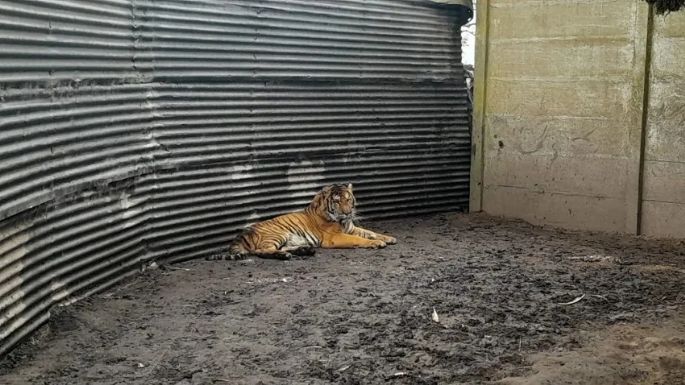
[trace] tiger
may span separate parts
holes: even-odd
[[[250,226],[229,244],[227,253],[221,253],[205,258],[209,260],[228,259],[234,260],[252,256],[262,258],[287,260],[297,256],[311,256],[315,254],[315,248],[360,248],[379,249],[397,243],[397,238],[381,234],[357,226],[353,223],[357,217],[352,183],[347,184],[334,184],[323,187],[304,210],[285,214]]]

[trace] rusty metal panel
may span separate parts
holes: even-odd
[[[459,25],[465,21],[467,8],[437,6],[427,1],[342,0],[187,0],[64,0],[0,0],[0,293],[0,353],[4,353],[48,319],[50,309],[106,288],[153,261],[170,262],[216,253],[245,224],[303,207],[323,183],[349,181],[354,182],[363,215],[371,219],[467,208],[468,201],[470,144],[467,101],[460,58]]]

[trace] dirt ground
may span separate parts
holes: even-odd
[[[685,385],[685,246],[682,242],[652,241],[631,237],[560,231],[477,215],[455,214],[367,224],[372,229],[384,230],[398,237],[400,244],[381,250],[322,250],[315,257],[299,260],[191,261],[166,269],[151,270],[108,292],[59,310],[39,336],[21,346],[0,363],[0,384],[117,384],[138,385],[161,384],[264,384],[482,384]]]

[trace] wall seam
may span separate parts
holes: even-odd
[[[485,151],[484,147],[485,139],[485,127],[487,84],[487,73],[489,49],[489,0],[481,0],[477,3],[476,22],[476,61],[474,69],[474,113],[475,117],[474,121],[477,125],[473,131],[472,142],[471,186],[469,212],[483,211],[484,176],[485,166]],[[479,24],[478,20],[482,20]]]
[[[639,160],[637,203],[636,234],[640,235],[642,231],[643,201],[645,164],[646,154],[645,156],[648,125],[650,92],[650,87],[653,45],[654,23],[654,6],[649,4],[645,48],[645,62],[643,88],[643,97],[641,129]]]

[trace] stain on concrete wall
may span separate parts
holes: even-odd
[[[657,15],[654,19],[652,59],[649,93],[649,108],[646,132],[642,213],[642,232],[648,235],[685,238],[685,13],[675,13],[665,17]]]
[[[487,94],[483,122],[484,169],[482,209],[493,214],[522,218],[533,223],[549,224],[572,228],[611,231],[623,231],[632,224],[626,209],[631,196],[625,192],[635,184],[639,175],[639,154],[632,149],[636,136],[630,129],[641,122],[642,103],[636,101],[644,85],[635,79],[635,72],[643,59],[644,44],[636,30],[636,18],[646,7],[637,2],[613,1],[578,1],[550,2],[507,0],[489,0],[488,16]]]
[[[567,228],[645,234],[662,237],[685,237],[685,14],[672,14],[666,17],[652,15],[644,1],[556,1],[482,0],[477,11],[488,19],[479,22],[476,84],[471,206],[492,214],[521,218],[536,224],[548,224]]]

